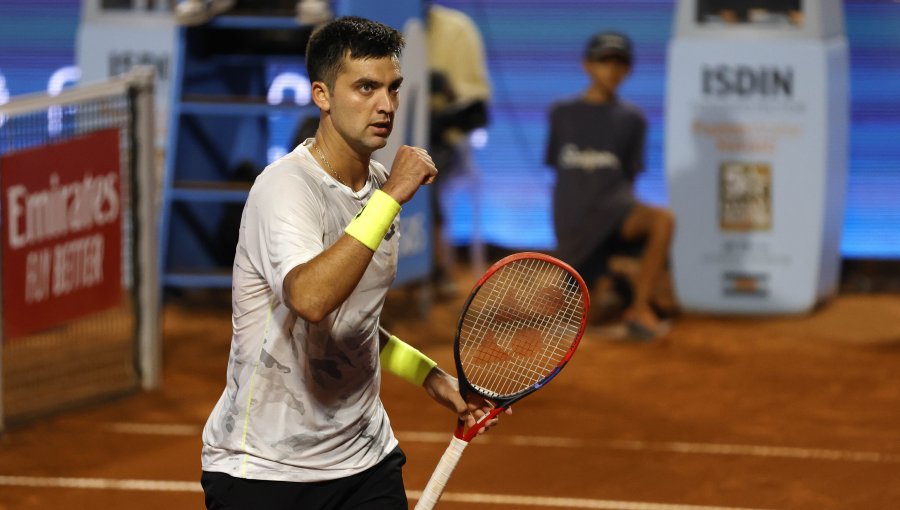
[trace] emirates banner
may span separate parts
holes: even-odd
[[[108,129],[61,142],[0,156],[0,182],[3,234],[3,299],[4,333],[7,338],[41,331],[114,306],[120,301],[122,292],[122,191],[118,129]]]

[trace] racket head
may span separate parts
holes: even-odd
[[[586,326],[590,300],[588,290],[582,278],[571,266],[549,255],[531,252],[524,252],[511,255],[493,264],[473,287],[458,321],[454,345],[456,367],[462,395],[471,390],[492,401],[500,408],[504,408],[541,387],[557,375],[574,353],[583,335]]]

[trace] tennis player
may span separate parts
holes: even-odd
[[[458,382],[421,353],[395,337],[379,334],[379,317],[388,288],[395,276],[398,257],[398,212],[423,184],[429,184],[438,174],[430,157],[423,149],[406,146],[399,148],[390,172],[370,157],[374,151],[385,146],[399,105],[398,96],[402,78],[398,59],[405,41],[395,29],[362,18],[345,17],[323,26],[311,36],[306,53],[313,100],[321,111],[317,134],[265,169],[254,182],[243,212],[233,270],[233,334],[225,389],[203,429],[202,482],[208,509],[407,509],[401,469],[405,461],[379,396],[382,368],[425,388],[427,394],[472,426],[489,407],[479,396],[466,403],[459,395]]]

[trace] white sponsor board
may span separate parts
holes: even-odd
[[[842,36],[827,40],[687,37],[674,39],[669,48],[665,156],[670,202],[678,223],[672,258],[677,295],[682,305],[689,310],[732,313],[796,313],[811,310],[817,302],[835,291],[839,274],[839,248],[844,206],[843,194],[847,155],[848,95],[847,43]]]

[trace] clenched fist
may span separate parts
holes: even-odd
[[[421,148],[404,145],[399,148],[394,159],[389,177],[381,189],[402,205],[411,199],[421,185],[430,184],[435,178],[438,172],[430,155],[425,150]]]

